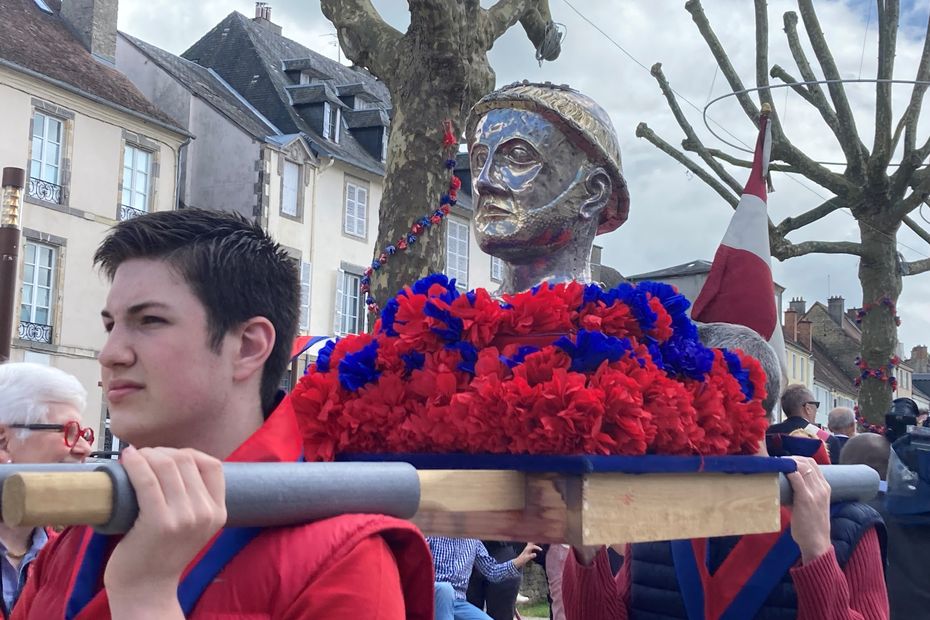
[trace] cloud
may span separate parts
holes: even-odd
[[[700,112],[709,100],[730,90],[682,2],[604,2],[593,0],[549,0],[555,20],[568,30],[560,58],[539,68],[532,46],[518,25],[503,36],[489,53],[499,85],[522,79],[567,83],[593,97],[610,113],[621,140],[625,175],[631,187],[632,207],[629,223],[598,241],[605,246],[605,261],[629,275],[712,256],[733,212],[716,193],[674,161],[634,134],[637,123],[644,122],[675,146],[684,138],[647,68],[659,60],[697,132],[707,144],[741,157],[749,156],[719,141],[704,127]],[[167,0],[123,0],[120,4],[120,29],[178,54],[233,10],[253,15],[253,1],[206,0],[196,3],[177,3]],[[820,23],[843,78],[874,77],[877,64],[877,24],[872,0],[825,0],[815,3]],[[858,259],[840,255],[812,255],[774,264],[774,273],[789,297],[802,296],[810,302],[832,295],[843,295],[850,307],[863,304],[857,276]],[[754,86],[755,58],[753,4],[744,0],[715,0],[703,4],[709,19],[746,86]],[[795,144],[820,161],[843,161],[843,155],[818,114],[794,93],[782,88],[772,94],[786,131]],[[335,30],[322,15],[318,3],[293,0],[275,0],[272,19],[283,26],[284,34],[332,58],[337,54],[327,34]],[[898,336],[907,346],[930,342],[930,273],[906,278],[898,308],[903,323]],[[894,76],[913,80],[927,23],[927,3],[904,0]],[[768,203],[773,221],[806,211],[831,196],[826,190],[806,180],[774,174],[775,191]],[[734,144],[752,145],[756,131],[732,97],[714,104],[709,111],[715,133]],[[783,13],[798,10],[795,2],[769,0],[769,64],[779,64],[799,78],[783,32]],[[859,226],[848,212],[838,212],[789,236],[793,242],[809,239],[857,240]],[[846,88],[864,144],[872,146],[875,85],[849,84]],[[930,256],[930,246],[904,227],[899,233],[899,251],[910,261]],[[377,0],[373,3],[389,23],[403,31],[410,22],[405,2]],[[912,87],[900,84],[893,89],[896,117],[905,108]],[[801,39],[811,64],[816,67],[815,57],[800,23]],[[925,112],[919,135],[925,140],[930,131],[930,114]],[[620,49],[577,13],[599,26],[624,49]],[[745,169],[730,169],[740,184],[746,179]]]

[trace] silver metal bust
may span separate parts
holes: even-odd
[[[628,217],[629,195],[622,171],[617,135],[607,113],[590,98],[568,87],[524,82],[506,86],[482,98],[471,111],[466,127],[471,161],[476,235],[480,248],[505,262],[501,293],[524,291],[543,281],[591,281],[590,258],[594,236],[617,229]]]
[[[508,85],[482,98],[472,109],[465,127],[471,162],[476,236],[481,249],[504,262],[503,282],[498,294],[521,292],[542,282],[591,281],[590,257],[595,235],[615,230],[627,220],[630,198],[623,175],[617,134],[606,112],[590,98],[566,86],[525,82]],[[764,405],[771,419],[783,382],[778,359],[768,343],[752,330],[737,324],[699,324],[702,341],[708,346],[739,348],[760,360],[767,375],[767,397]]]

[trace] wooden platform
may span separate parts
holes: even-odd
[[[582,545],[594,545],[771,532],[780,529],[778,472],[740,474],[703,472],[630,474],[609,472],[579,473],[534,473],[511,470],[420,469],[421,503],[413,521],[427,535]]]

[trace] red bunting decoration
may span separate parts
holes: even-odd
[[[901,326],[901,320],[896,311],[896,305],[892,299],[887,295],[875,302],[864,304],[862,308],[858,309],[856,315],[856,324],[861,325],[862,321],[867,314],[877,307],[884,307],[888,308],[892,315],[896,326]]]
[[[410,233],[403,236],[394,244],[388,245],[364,272],[360,287],[361,293],[366,293],[366,304],[370,313],[377,315],[380,311],[380,306],[370,293],[371,281],[371,276],[384,265],[399,251],[404,252],[434,225],[439,225],[442,221],[451,211],[451,206],[457,203],[457,193],[463,183],[454,173],[458,142],[451,119],[443,122],[444,131],[443,138],[444,165],[449,174],[449,178],[447,191],[440,197],[440,207],[411,224]]]

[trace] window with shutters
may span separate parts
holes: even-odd
[[[125,144],[123,154],[123,162],[121,186],[120,220],[126,220],[150,211],[152,159],[152,153],[129,144]]]
[[[37,200],[57,204],[66,204],[64,186],[68,185],[64,173],[66,120],[35,109],[33,114],[27,197]]]
[[[324,127],[323,137],[330,140],[335,143],[339,143],[340,117],[340,109],[336,106],[328,102],[324,102]]]
[[[21,292],[20,321],[18,328],[18,334],[21,339],[38,342],[51,343],[51,330],[54,316],[53,307],[57,251],[55,247],[27,240],[24,245],[23,272],[23,280]]]
[[[342,336],[359,333],[367,330],[367,315],[364,295],[360,290],[362,274],[340,269],[337,274],[336,302],[334,328],[335,335]]]
[[[305,332],[309,332],[310,326],[310,308],[312,268],[311,263],[302,261],[300,264],[300,304],[299,327],[300,331]]]
[[[455,278],[457,288],[461,290],[468,290],[469,229],[468,223],[454,218],[447,218],[447,231],[446,274],[449,278]]]
[[[363,239],[367,239],[368,190],[368,186],[359,181],[355,181],[347,179],[345,185],[344,232],[344,234]]]
[[[281,214],[290,218],[299,219],[301,216],[300,201],[301,170],[298,164],[289,160],[285,160],[282,172],[282,187]]]

